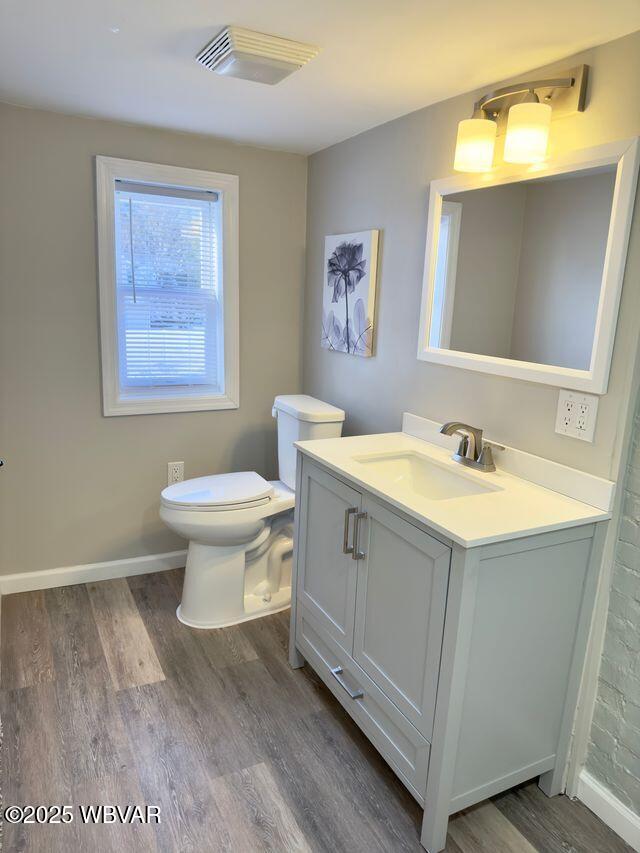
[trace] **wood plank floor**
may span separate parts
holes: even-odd
[[[73,853],[77,851],[192,851],[196,853],[275,851],[374,853],[423,850],[419,844],[420,808],[308,666],[294,672],[287,665],[288,611],[221,631],[196,631],[181,625],[175,616],[183,575],[178,571],[7,596],[2,599],[0,705],[4,731],[1,772],[3,805],[73,804],[76,820],[63,826],[3,826],[3,850],[39,853]],[[456,816],[451,822],[447,850],[451,853],[509,853],[619,853],[631,850],[581,804],[560,796],[549,801],[532,782]],[[160,825],[82,825],[77,805],[159,805]]]

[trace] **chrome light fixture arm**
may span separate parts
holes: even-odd
[[[564,77],[543,80],[528,81],[501,88],[485,95],[474,104],[474,117],[481,118],[497,118],[504,104],[499,104],[510,98],[528,93],[532,97],[525,100],[539,100],[536,89],[568,89],[575,85],[575,77]],[[544,100],[551,100],[551,96],[547,95]]]

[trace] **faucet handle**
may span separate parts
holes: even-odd
[[[492,448],[490,444],[485,443],[479,455],[477,462],[478,467],[487,472],[495,471],[496,467],[493,458]]]
[[[467,457],[468,453],[469,445],[469,436],[466,434],[457,431],[453,434],[460,436],[460,440],[457,451],[457,455],[461,457]]]
[[[477,461],[478,467],[487,472],[491,472],[496,470],[495,463],[493,457],[493,450],[501,451],[505,449],[505,447],[501,445],[486,441],[484,442]]]
[[[495,451],[503,451],[507,448],[502,445],[495,442],[484,440],[483,445],[491,448]]]

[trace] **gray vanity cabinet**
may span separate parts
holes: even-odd
[[[305,656],[417,798],[423,802],[440,659],[450,548],[313,463],[305,460],[299,483],[296,552],[297,641]]]
[[[298,596],[304,606],[315,619],[320,627],[340,646],[350,654],[352,650],[353,640],[357,575],[351,554],[346,552],[345,539],[353,528],[354,516],[361,508],[361,494],[316,466],[308,465],[303,482],[303,496],[299,504],[299,539],[298,543],[299,569],[297,578]]]
[[[357,583],[353,658],[427,740],[431,740],[442,639],[450,558],[450,548],[392,512],[372,497],[364,496],[362,506],[365,517],[360,521],[358,541],[361,557],[357,562]]]
[[[434,531],[299,452],[296,507],[295,563],[292,584],[290,664],[301,667],[307,660],[425,809],[421,842],[430,853],[444,849],[449,815],[538,775],[541,789],[550,796],[561,792],[606,523],[590,523],[466,549]]]

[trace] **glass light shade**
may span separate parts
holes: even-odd
[[[454,170],[464,172],[484,172],[490,170],[492,166],[497,126],[494,121],[487,119],[477,119],[473,118],[459,121],[454,163]]]
[[[552,109],[550,105],[536,102],[529,102],[512,106],[509,110],[503,158],[507,163],[526,164],[541,162],[545,159],[547,149]]]

